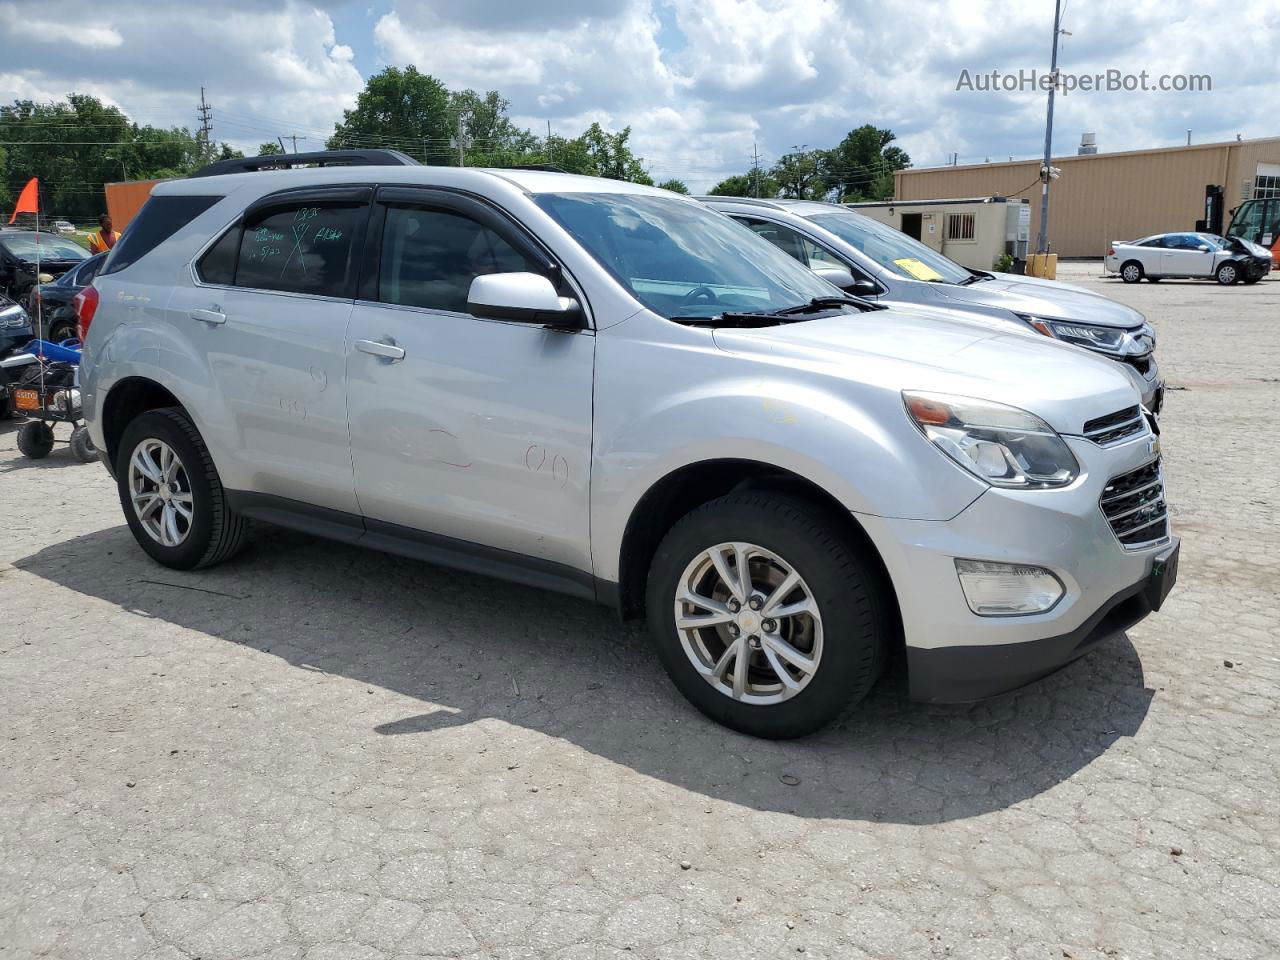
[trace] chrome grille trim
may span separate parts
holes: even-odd
[[[1101,446],[1107,446],[1140,434],[1146,431],[1146,421],[1140,404],[1085,422],[1083,429],[1083,437]]]
[[[1162,465],[1158,458],[1136,469],[1112,478],[1105,487],[1099,499],[1099,506],[1117,539],[1126,550],[1144,549],[1169,539],[1168,509],[1164,497]]]

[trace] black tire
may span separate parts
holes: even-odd
[[[22,425],[18,432],[17,442],[20,452],[30,459],[43,459],[52,451],[54,444],[54,434],[52,429],[47,423],[40,421],[30,421]]]
[[[1256,284],[1262,280],[1263,276],[1261,273],[1256,275],[1242,277],[1244,283],[1248,285]]]
[[[1215,273],[1215,278],[1220,285],[1234,285],[1241,277],[1241,270],[1237,264],[1231,261],[1227,261],[1219,266]]]
[[[1128,283],[1138,283],[1145,277],[1145,271],[1141,263],[1135,260],[1131,260],[1125,262],[1121,267],[1119,272],[1123,282]]]
[[[52,322],[49,328],[49,334],[46,339],[54,343],[60,343],[67,339],[77,337],[77,328],[75,320],[68,320],[60,318]]]
[[[661,542],[650,567],[646,600],[650,630],[659,658],[678,689],[705,715],[737,731],[764,738],[780,739],[804,736],[823,727],[865,697],[879,675],[890,631],[887,599],[874,569],[855,546],[833,532],[834,522],[828,515],[805,502],[769,493],[731,494],[697,508],[674,525]],[[805,686],[787,700],[767,705],[743,703],[711,685],[693,665],[674,624],[675,591],[687,566],[704,550],[730,541],[745,541],[781,556],[804,579],[821,614],[823,646],[818,666]]]
[[[246,520],[230,509],[219,477],[208,450],[195,426],[181,409],[172,407],[147,411],[130,422],[123,432],[116,458],[116,472],[119,497],[129,526],[142,549],[163,566],[186,570],[201,568],[221,563],[235,554],[243,544]],[[166,546],[151,536],[141,524],[130,493],[129,462],[138,445],[150,438],[168,444],[177,456],[185,473],[192,497],[192,518],[184,539],[175,546]]]
[[[81,463],[90,463],[97,460],[97,450],[91,438],[87,426],[81,425],[74,429],[70,438],[69,445],[72,453]]]

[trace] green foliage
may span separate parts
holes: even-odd
[[[709,191],[709,195],[722,196],[753,197],[769,198],[776,197],[781,189],[778,182],[769,174],[762,170],[754,170],[745,174],[735,175],[719,182]]]
[[[1014,259],[1009,253],[1003,253],[996,258],[993,264],[993,269],[997,272],[1008,272],[1013,265]]]
[[[411,65],[402,70],[393,66],[368,79],[352,110],[344,110],[344,120],[336,125],[334,135],[326,142],[329,149],[391,148],[400,150],[425,163],[439,165],[455,162],[451,139],[455,133],[450,93],[442,82]]]
[[[116,107],[105,105],[93,96],[72,93],[66,101],[50,103],[18,100],[0,107],[0,141],[8,144],[0,153],[0,208],[10,207],[22,187],[33,175],[41,180],[42,217],[92,221],[105,210],[104,183],[128,180],[143,180],[185,175],[213,158],[236,154],[226,144],[210,148],[184,128],[168,129],[136,125]]]
[[[278,143],[270,141],[259,143],[256,156],[272,156],[285,153]]]
[[[796,199],[824,199],[831,190],[826,181],[822,151],[807,151],[787,154],[782,156],[771,172],[771,176],[778,182],[782,197]]]
[[[689,195],[690,191],[687,185],[682,181],[676,178],[672,178],[657,184],[659,188],[671,191],[680,194]]]
[[[892,131],[866,124],[849,132],[835,148],[823,152],[822,163],[825,169],[825,182],[828,190],[837,194],[841,201],[880,200],[892,198],[894,190],[893,172],[908,167],[911,161],[906,152],[891,144],[896,138]]]

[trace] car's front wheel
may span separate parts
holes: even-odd
[[[180,408],[166,408],[145,412],[127,425],[117,450],[116,471],[120,501],[129,526],[139,545],[157,562],[176,569],[193,569],[219,563],[233,555],[241,547],[246,521],[231,510],[209,452],[193,423]]]
[[[866,695],[879,673],[889,630],[886,599],[873,569],[854,546],[835,533],[830,517],[806,503],[773,494],[726,495],[693,511],[671,528],[659,547],[650,569],[646,610],[658,655],[678,689],[702,712],[735,730],[767,738],[796,738],[819,729]]]
[[[1217,269],[1215,275],[1217,282],[1222,285],[1231,285],[1236,283],[1240,278],[1240,271],[1237,265],[1231,262],[1227,262],[1220,265]]]

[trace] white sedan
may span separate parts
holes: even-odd
[[[1111,242],[1103,262],[1110,273],[1118,273],[1125,283],[1136,283],[1144,279],[1153,282],[1167,278],[1214,278],[1219,284],[1229,285],[1238,282],[1255,283],[1270,272],[1272,264],[1270,251],[1256,244],[1234,237],[1229,238],[1207,233],[1166,233],[1131,242]]]

